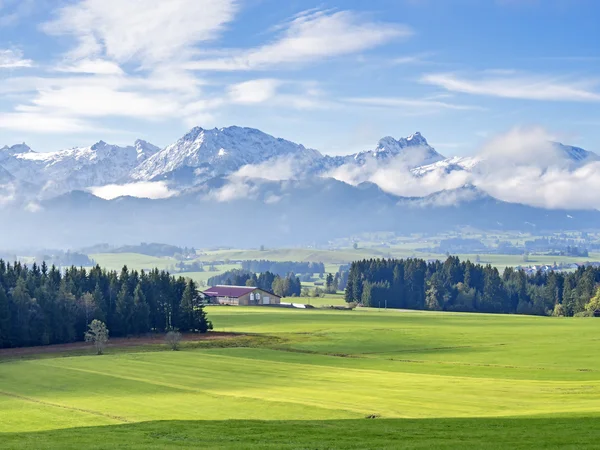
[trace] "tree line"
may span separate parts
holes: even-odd
[[[125,265],[120,272],[103,269],[97,265],[91,269],[71,267],[63,272],[53,266],[49,268],[46,264],[28,266],[15,261],[13,265],[0,259],[0,348],[55,344],[72,342],[82,340],[89,324],[95,319],[106,323],[112,337],[123,337],[151,332],[163,332],[176,329],[188,332],[205,332],[212,327],[203,308],[201,297],[194,282],[181,277],[175,278],[167,272],[156,269],[149,272],[130,271]]]
[[[301,288],[302,290],[300,279],[293,273],[289,273],[284,276],[277,275],[269,271],[258,274],[242,269],[233,269],[222,274],[212,277],[208,279],[208,285],[212,286],[219,285],[244,286],[251,286],[272,292],[281,297],[301,296]]]
[[[508,267],[502,272],[490,265],[474,264],[451,256],[444,262],[437,261],[429,263],[421,259],[371,259],[354,262],[351,266],[345,293],[346,301],[360,303],[364,306],[398,308],[474,312],[531,314],[536,315],[591,315],[596,310],[593,297],[599,298],[600,268],[582,267],[571,273],[553,272],[528,275],[523,271]]]
[[[287,261],[283,262],[266,260],[247,260],[241,262],[242,269],[249,272],[258,273],[270,272],[280,276],[284,276],[290,273],[299,274],[320,274],[325,273],[325,265],[321,262],[305,262]]]

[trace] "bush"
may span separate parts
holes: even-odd
[[[179,347],[182,337],[181,333],[177,331],[173,330],[167,333],[165,337],[165,341],[170,348],[174,351],[180,350],[179,349]]]
[[[590,311],[582,311],[575,314],[574,313],[574,317],[594,317],[594,313]]]

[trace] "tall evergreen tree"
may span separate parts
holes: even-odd
[[[134,333],[138,335],[150,331],[149,321],[150,311],[140,282],[139,281],[134,291],[133,300],[132,327]]]
[[[116,305],[116,321],[118,332],[122,335],[127,335],[133,333],[132,319],[133,313],[133,298],[129,291],[128,284],[124,282],[117,296]]]
[[[4,288],[0,283],[0,348],[8,347],[10,346],[11,324],[11,317],[10,313],[8,296],[7,296]]]

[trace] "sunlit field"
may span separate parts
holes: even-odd
[[[464,445],[527,448],[549,445],[595,446],[600,435],[594,422],[600,411],[600,360],[594,357],[597,345],[597,321],[590,319],[365,310],[343,311],[229,307],[207,307],[216,330],[251,334],[244,339],[186,346],[175,353],[160,345],[124,351],[112,348],[103,356],[46,355],[24,359],[5,357],[0,366],[0,448],[108,448],[120,442],[128,448],[203,447],[234,448],[245,447],[268,448],[363,448],[372,446],[394,448],[460,447]]]

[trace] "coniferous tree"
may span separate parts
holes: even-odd
[[[4,288],[0,283],[0,348],[8,347],[10,346],[11,322],[11,317],[10,313],[8,296],[7,296]]]
[[[150,327],[149,323],[150,311],[140,282],[139,281],[134,291],[133,300],[132,327],[133,332],[138,335],[149,331]]]
[[[133,298],[129,291],[128,284],[124,281],[120,290],[117,296],[116,305],[116,321],[118,332],[122,335],[126,335],[130,334],[134,331],[132,326],[133,308]]]

